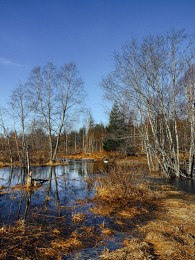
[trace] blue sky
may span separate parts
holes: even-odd
[[[173,29],[186,29],[186,33],[195,33],[195,0],[160,0],[156,1],[148,0],[0,0],[0,105],[4,106],[13,89],[18,85],[19,81],[25,82],[31,70],[34,66],[43,66],[48,62],[52,62],[59,67],[65,63],[72,62],[76,64],[85,83],[85,87],[88,94],[87,104],[91,111],[96,123],[102,122],[107,123],[107,117],[104,111],[104,101],[102,99],[103,91],[99,86],[102,77],[112,70],[113,62],[113,53],[121,48],[123,44],[129,41],[134,37],[140,39],[149,34],[164,33]]]

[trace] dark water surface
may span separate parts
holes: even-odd
[[[179,190],[182,191],[193,194],[195,194],[195,179],[188,179],[182,178],[178,178],[176,179],[168,181]]]
[[[56,216],[66,214],[66,216],[72,213],[72,207],[75,206],[75,212],[77,212],[77,207],[81,211],[86,211],[91,207],[91,203],[85,204],[85,206],[80,207],[76,206],[78,200],[86,200],[91,199],[94,195],[94,189],[91,189],[90,185],[85,181],[88,176],[93,176],[93,174],[103,167],[97,163],[84,161],[74,161],[67,166],[47,167],[36,167],[32,168],[33,174],[32,178],[46,180],[40,188],[28,191],[26,190],[21,190],[19,185],[24,185],[26,181],[26,174],[21,169],[17,168],[11,171],[10,168],[0,168],[0,187],[4,187],[3,193],[0,193],[0,225],[5,224],[11,224],[20,219],[25,219],[30,220],[32,213],[37,213],[43,216],[38,219],[41,221],[53,216]],[[173,185],[179,190],[193,194],[195,194],[195,180],[193,180],[182,178],[170,180],[160,177],[154,180],[160,183]]]
[[[31,220],[32,213],[43,215],[39,219],[40,222],[48,218],[46,217],[60,216],[66,213],[67,216],[72,213],[72,207],[75,206],[74,212],[77,210],[75,205],[78,200],[84,200],[92,198],[94,194],[94,192],[85,181],[87,175],[94,172],[94,163],[79,162],[75,162],[67,166],[47,167],[38,167],[32,168],[33,174],[32,178],[44,180],[46,181],[38,188],[30,190],[20,189],[21,185],[24,185],[26,181],[26,174],[20,169],[15,169],[12,171],[8,168],[4,168],[0,169],[0,186],[4,187],[4,191],[0,196],[0,224],[11,224],[20,219],[25,219],[29,221]],[[90,208],[90,203],[86,206]]]
[[[191,194],[195,194],[195,176],[193,176],[193,179],[181,177],[182,178],[177,178],[171,179],[163,177],[159,175],[159,177],[157,177],[153,178],[152,176],[148,176],[148,180],[151,182],[168,185],[170,185],[172,186],[177,190]]]

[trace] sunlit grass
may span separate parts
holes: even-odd
[[[1,244],[0,259],[19,259],[21,256],[24,259],[56,259],[67,255],[72,252],[80,250],[82,248],[88,247],[92,247],[102,239],[96,231],[94,227],[80,226],[82,227],[75,227],[75,229],[70,232],[69,228],[61,225],[57,227],[51,225],[45,226],[38,224],[32,224],[27,223],[26,224],[24,220],[20,220],[13,226],[4,225],[0,230],[0,238]]]
[[[143,203],[154,201],[155,198],[158,197],[158,192],[151,191],[150,187],[145,178],[145,175],[143,171],[134,168],[130,170],[124,167],[117,166],[119,167],[114,167],[109,170],[108,174],[99,177],[97,181],[95,198],[113,205],[113,204],[130,206],[130,204],[140,203],[145,202]]]
[[[72,217],[72,221],[75,222],[83,222],[85,219],[86,215],[82,213],[75,213],[77,214],[73,214]]]
[[[124,240],[123,246],[122,248],[112,252],[109,252],[109,250],[104,250],[102,253],[100,258],[102,259],[111,260],[115,259],[120,260],[140,260],[147,259],[145,260],[152,259],[156,259],[151,249],[150,245],[143,241],[139,239],[134,239],[134,238],[130,240]]]
[[[151,190],[149,185],[143,178],[141,182],[135,182],[138,180],[135,172],[126,172],[120,169],[115,169],[106,176],[99,180],[99,186],[97,186],[97,193],[96,198],[98,202],[94,211],[98,212],[98,208],[105,208],[104,206],[110,205],[109,210],[113,207],[113,211],[107,211],[107,215],[111,214],[115,220],[115,224],[127,231],[130,225],[131,229],[132,238],[124,240],[122,248],[111,252],[107,249],[102,252],[101,259],[139,259],[184,259],[195,259],[195,209],[194,196],[190,196],[175,190],[170,186],[161,185]],[[140,175],[139,170],[136,174]]]

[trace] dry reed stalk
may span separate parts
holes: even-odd
[[[107,228],[103,228],[101,231],[102,234],[107,235],[109,236],[113,234],[113,231],[111,229]]]
[[[94,207],[90,208],[90,211],[94,213],[96,215],[101,215],[108,216],[116,210],[109,205],[102,205],[99,203],[97,204],[96,202],[96,205]]]
[[[151,248],[149,244],[141,240],[137,239],[133,239],[129,241],[127,240],[124,241],[124,247],[120,249],[110,252],[107,250],[104,251],[101,255],[101,259],[106,260],[111,260],[115,259],[120,260],[134,260],[155,259],[153,254],[151,250]]]
[[[77,213],[72,216],[72,221],[75,222],[83,222],[85,220],[86,214],[81,213]]]

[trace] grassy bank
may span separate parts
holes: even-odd
[[[105,214],[112,217],[115,222],[115,228],[122,231],[130,234],[132,238],[124,239],[122,248],[115,251],[110,252],[106,250],[101,254],[101,259],[141,259],[195,259],[195,196],[185,194],[176,190],[170,186],[152,186],[145,180],[143,171],[136,169],[128,171],[120,167],[111,170],[107,176],[99,178],[95,200],[97,206],[92,210],[98,214]]]

